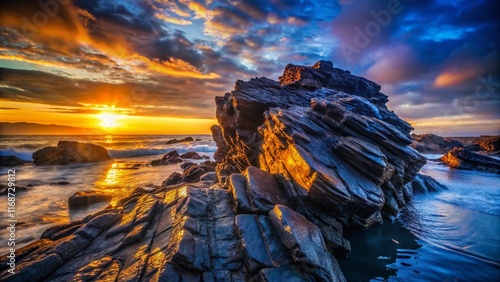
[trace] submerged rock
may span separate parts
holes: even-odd
[[[22,166],[24,165],[24,161],[19,158],[15,156],[0,156],[0,167],[7,167]]]
[[[184,138],[179,140],[175,139],[172,139],[166,142],[167,145],[179,143],[189,142],[193,142],[195,140],[191,137],[186,137]]]
[[[33,153],[33,163],[36,165],[64,165],[74,163],[98,162],[112,160],[107,151],[104,147],[88,143],[81,143],[74,141],[59,141],[56,147],[46,147]]]
[[[441,161],[451,167],[461,169],[482,171],[496,173],[500,173],[500,160],[490,157],[472,152],[462,148],[455,148],[440,158]]]
[[[77,192],[71,196],[68,200],[68,205],[70,209],[77,209],[86,207],[96,203],[105,202],[112,200],[112,196],[102,193],[94,191],[88,191],[86,192]]]

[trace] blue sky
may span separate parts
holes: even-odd
[[[179,0],[112,1],[96,0],[49,0],[45,1],[18,1],[14,4],[2,3],[0,53],[1,80],[0,85],[0,99],[5,103],[17,103],[19,109],[25,103],[45,105],[45,112],[72,114],[97,113],[105,106],[113,107],[122,114],[139,116],[214,119],[214,96],[230,91],[237,79],[265,76],[275,79],[281,74],[286,64],[313,65],[316,61],[324,59],[333,61],[336,67],[351,70],[354,74],[366,77],[380,84],[383,92],[389,96],[389,107],[414,125],[417,133],[432,132],[444,135],[500,134],[499,55],[499,11],[497,1],[350,1],[274,0],[268,1],[204,0],[195,1]],[[11,114],[12,109],[0,110]]]

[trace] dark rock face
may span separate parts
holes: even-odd
[[[180,154],[180,158],[189,159],[202,159],[202,158],[197,152],[191,151],[189,152],[187,152],[181,155]]]
[[[112,198],[112,196],[97,192],[93,191],[88,191],[90,192],[77,192],[71,196],[68,200],[68,205],[70,209],[76,209],[86,207],[93,204],[103,202],[110,201]]]
[[[214,154],[214,158],[216,162],[221,162],[226,155],[230,148],[227,144],[224,138],[222,131],[221,126],[217,125],[213,125],[210,129],[211,129],[212,135],[215,142],[217,146],[217,150]]]
[[[500,173],[500,160],[490,157],[471,152],[465,149],[461,148],[455,148],[439,159],[451,167],[461,169],[482,171],[496,173]]]
[[[167,145],[179,143],[188,142],[192,142],[195,140],[191,137],[187,137],[179,140],[175,139],[172,139],[166,142]]]
[[[421,153],[445,153],[451,150],[456,147],[461,148],[465,146],[458,141],[447,138],[442,137],[434,134],[423,134],[419,135],[413,134],[411,136],[413,142],[410,146]]]
[[[183,161],[180,157],[180,156],[176,150],[166,153],[161,159],[153,160],[148,164],[155,166],[158,165],[168,165],[178,163],[182,163]]]
[[[77,163],[96,162],[112,160],[105,148],[93,144],[81,143],[74,141],[59,141],[56,147],[46,147],[33,153],[33,163],[36,165],[63,165],[73,163]]]
[[[15,156],[0,156],[0,167],[7,167],[22,166],[24,165],[24,161]]]

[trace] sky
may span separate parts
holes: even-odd
[[[419,1],[403,0],[365,1],[261,0],[249,1],[227,0],[136,0],[43,0],[35,1],[20,0],[0,3],[0,122],[29,122],[99,128],[105,132],[118,133],[209,133],[209,126],[216,123],[214,98],[232,90],[236,80],[264,76],[277,80],[286,64],[312,65],[319,60],[330,60],[338,67],[377,82],[389,99],[388,107],[413,125],[416,133],[434,133],[446,136],[471,136],[483,134],[500,134],[500,83],[499,60],[500,44],[499,5],[496,0],[458,1]]]

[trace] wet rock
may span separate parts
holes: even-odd
[[[182,163],[183,161],[180,157],[180,156],[176,150],[166,153],[161,159],[150,161],[150,165],[154,165],[152,166],[159,165],[167,165],[179,163]]]
[[[411,189],[412,193],[417,194],[423,194],[431,192],[438,192],[448,190],[448,189],[445,185],[441,184],[432,178],[432,177],[425,175],[419,173],[412,182],[408,183],[406,188],[404,189]]]
[[[97,203],[109,201],[112,199],[112,196],[102,193],[94,191],[89,191],[87,192],[77,192],[71,196],[68,200],[68,205],[70,209],[77,209],[89,206],[90,205]]]
[[[189,142],[193,142],[195,140],[191,137],[186,137],[184,138],[179,140],[175,139],[172,139],[166,142],[167,145],[179,143]]]
[[[202,158],[197,152],[191,151],[189,152],[187,152],[181,155],[180,154],[180,158],[189,159],[202,159]]]
[[[0,167],[9,167],[22,166],[24,165],[24,161],[15,156],[0,156]]]
[[[100,146],[88,143],[81,143],[74,141],[59,141],[56,147],[46,147],[33,153],[33,163],[36,165],[63,165],[73,163],[98,162],[112,160],[105,148]]]
[[[451,150],[456,147],[462,148],[464,145],[458,141],[433,134],[423,134],[419,135],[413,134],[411,135],[412,143],[411,147],[422,153],[434,154],[441,153],[445,153]]]
[[[500,173],[500,160],[490,157],[472,152],[462,148],[455,148],[439,159],[446,164],[453,168],[482,171],[494,173]]]

